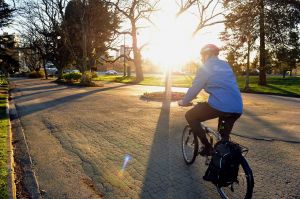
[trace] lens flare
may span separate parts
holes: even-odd
[[[121,177],[123,177],[125,169],[129,161],[132,159],[130,155],[126,154],[124,160],[123,164],[120,171],[118,172],[118,176]]]

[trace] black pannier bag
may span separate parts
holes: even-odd
[[[215,151],[209,164],[208,168],[203,177],[204,180],[209,181],[216,185],[220,187],[227,186],[233,183],[234,182],[238,182],[237,178],[242,155],[241,149],[239,145],[235,143],[228,141],[219,141],[215,146]]]

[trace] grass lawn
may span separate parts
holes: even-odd
[[[274,94],[288,96],[300,97],[300,77],[287,77],[284,79],[280,76],[271,76],[267,77],[268,86],[260,86],[257,84],[258,80],[258,76],[250,76],[250,92],[255,93]],[[172,86],[177,87],[190,87],[192,84],[193,76],[181,75],[172,75]],[[125,83],[135,83],[135,77],[129,77],[117,76],[113,75],[111,76],[101,76],[92,80],[97,81],[105,81]],[[141,82],[137,84],[141,85],[164,86],[164,78],[156,77],[147,77]],[[237,80],[240,90],[243,91],[245,81],[245,77],[239,76]]]
[[[276,76],[268,77],[267,80],[268,85],[266,86],[260,86],[257,84],[258,80],[258,76],[251,76],[250,81],[250,86],[251,92],[262,93],[269,94],[273,94],[284,95],[289,96],[300,97],[300,77],[286,77],[284,80],[282,77]],[[244,87],[245,78],[243,77],[238,77],[238,83],[240,88],[243,89]]]
[[[8,198],[8,184],[7,176],[8,178],[7,168],[7,164],[8,156],[7,152],[8,148],[7,144],[8,134],[8,116],[6,112],[6,106],[7,88],[7,84],[1,80],[0,81],[0,199]]]
[[[95,81],[103,81],[114,82],[125,83],[134,84],[135,82],[135,77],[125,77],[117,75],[108,75],[106,76],[100,76],[96,78],[92,79]],[[165,83],[164,77],[163,79],[159,77],[145,77],[143,81],[137,84],[142,85],[159,86],[164,86],[164,81]]]

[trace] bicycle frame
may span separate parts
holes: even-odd
[[[209,139],[214,139],[210,136],[213,135],[215,137],[217,142],[221,140],[222,138],[220,133],[215,131],[210,128],[206,126],[202,123],[201,124],[202,128],[204,129],[206,134],[211,138]],[[246,156],[247,152],[248,154],[249,149],[246,147],[239,144],[240,148],[241,146],[242,155],[245,156]],[[211,142],[212,144],[212,140],[210,140]]]
[[[218,140],[216,141],[220,141],[222,138],[219,132],[216,132],[210,128],[206,126],[202,123],[201,124],[202,128],[205,130],[206,134],[209,133],[211,133],[213,136],[214,134],[214,137]]]

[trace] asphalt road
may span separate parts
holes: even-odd
[[[20,79],[12,79],[11,83],[16,87],[13,91],[14,99],[26,137],[38,182],[44,198],[214,198],[218,198],[215,188],[209,183],[203,181],[204,167],[199,158],[190,168],[184,164],[181,153],[181,132],[185,124],[184,113],[189,109],[177,107],[176,103],[146,102],[140,99],[141,93],[163,89],[159,87],[136,86],[117,84],[107,84],[102,88],[67,87],[44,80]],[[237,136],[232,136],[233,140],[250,148],[247,158],[253,170],[255,179],[254,198],[300,198],[300,143],[300,99],[263,95],[243,94],[245,109],[244,114],[237,124],[233,131]],[[123,173],[121,169],[126,155],[131,157]],[[211,121],[206,124],[212,127],[216,127],[216,121]]]

